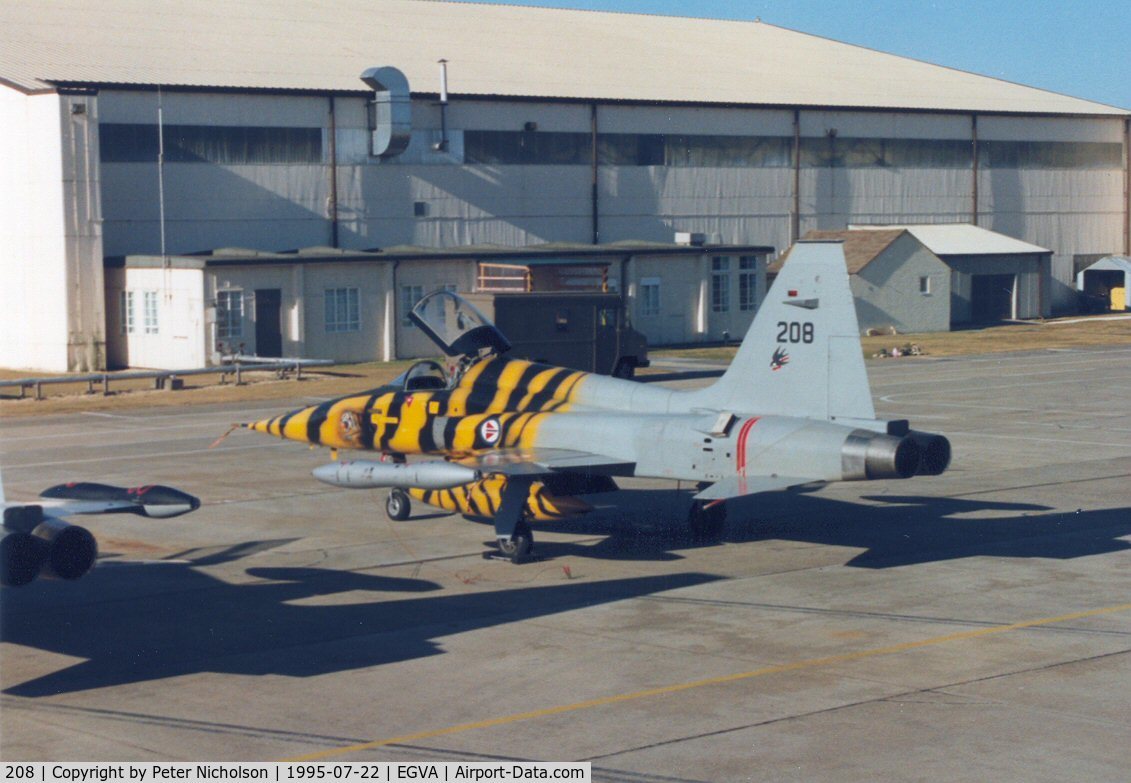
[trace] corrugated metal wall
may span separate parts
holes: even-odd
[[[788,246],[796,229],[842,229],[849,223],[972,222],[1054,250],[1052,304],[1058,309],[1070,306],[1074,254],[1122,252],[1124,208],[1121,119],[978,117],[979,173],[973,176],[974,118],[964,115],[802,111],[796,119],[793,111],[615,106],[598,106],[595,123],[602,137],[666,139],[670,156],[674,140],[686,137],[764,138],[780,153],[757,164],[696,165],[693,153],[676,162],[661,158],[599,164],[595,203],[590,161],[575,156],[566,163],[468,163],[468,142],[476,132],[528,133],[531,140],[588,136],[593,128],[593,108],[583,104],[454,101],[448,109],[448,150],[431,149],[440,137],[439,107],[415,101],[413,143],[401,158],[384,161],[368,156],[368,119],[362,98],[334,99],[335,144],[331,145],[329,97],[166,94],[163,98],[166,124],[322,129],[321,160],[298,163],[167,162],[165,177],[168,249],[175,253],[238,245],[272,250],[337,243],[350,249],[412,244],[436,247],[489,243],[519,245],[548,241],[590,242],[596,226],[602,243],[628,239],[670,241],[675,231],[704,232],[712,241]],[[102,161],[104,249],[107,256],[157,251],[157,169],[153,163]],[[101,123],[155,124],[156,94],[103,91]],[[1067,157],[998,159],[1010,142],[1104,145],[1099,165]],[[795,131],[801,139],[800,168],[794,171],[792,148]],[[328,164],[333,149],[339,164],[335,173]]]

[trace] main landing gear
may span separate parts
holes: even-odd
[[[534,546],[534,540],[531,528],[526,518],[525,504],[531,481],[519,479],[514,490],[509,487],[504,490],[503,501],[495,519],[496,538],[499,556],[514,563],[522,563],[531,559]],[[385,505],[387,515],[391,520],[400,521],[408,519],[411,513],[411,499],[405,491],[395,487],[387,495]]]
[[[520,563],[529,559],[533,550],[533,535],[526,517],[526,503],[534,478],[527,476],[509,477],[504,487],[499,508],[494,518],[497,544],[502,555],[510,559],[514,563]]]
[[[514,531],[509,538],[498,538],[497,543],[500,553],[514,563],[521,563],[528,559],[533,551],[534,540],[531,528],[525,520],[520,520],[516,525]]]

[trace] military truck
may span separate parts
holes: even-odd
[[[484,313],[513,345],[508,356],[624,378],[632,378],[637,369],[649,366],[646,337],[627,323],[624,298],[619,293],[595,291],[561,292],[480,292],[461,295]]]

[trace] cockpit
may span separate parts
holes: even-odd
[[[440,290],[424,296],[409,313],[409,317],[447,356],[460,358],[458,364],[450,368],[450,373],[438,362],[431,360],[420,360],[390,383],[391,387],[404,392],[440,390],[454,386],[467,368],[484,358],[500,354],[510,349],[510,343],[480,310],[453,292]]]
[[[494,325],[476,307],[453,292],[440,290],[424,296],[410,312],[409,317],[446,355],[454,357],[463,356],[479,358],[485,351],[496,356],[510,349],[510,343]]]
[[[397,389],[406,392],[440,390],[447,388],[448,384],[448,376],[444,369],[438,362],[430,360],[423,360],[416,363],[392,382]]]

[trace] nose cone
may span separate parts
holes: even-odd
[[[304,408],[296,409],[284,414],[244,424],[245,428],[261,433],[303,442],[311,442],[308,424],[312,416],[320,406],[311,406]]]

